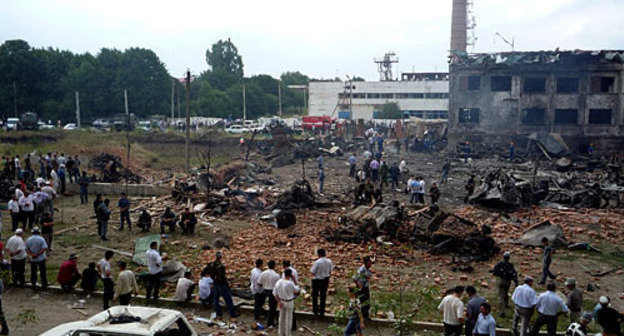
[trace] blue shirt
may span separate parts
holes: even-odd
[[[39,235],[34,235],[27,239],[26,243],[26,250],[31,253],[35,254],[40,252],[43,250],[48,248],[47,244],[44,239],[44,238]],[[37,262],[44,261],[46,257],[46,253],[42,253],[36,257],[31,257],[31,262]]]
[[[551,291],[546,291],[548,292],[541,293],[538,298],[537,307],[538,312],[548,316],[556,316],[560,310],[565,313],[570,311],[565,303],[556,293]]]
[[[120,208],[124,208],[130,205],[130,201],[129,200],[125,198],[121,198],[118,203],[118,205]],[[128,208],[126,211],[129,210]]]
[[[530,308],[537,304],[537,297],[535,292],[528,284],[524,284],[516,288],[512,296],[512,300],[514,301],[515,305],[524,308]]]
[[[486,335],[495,336],[496,334],[496,323],[491,314],[484,316],[483,314],[479,314],[477,322],[473,330],[473,334],[482,334]]]
[[[480,308],[481,304],[486,302],[486,299],[478,295],[473,296],[475,297],[470,298],[466,306],[466,310],[467,318],[468,321],[474,324],[477,322],[478,317],[480,317]]]
[[[349,163],[352,164],[356,164],[357,160],[357,159],[355,156],[351,156],[349,159]]]

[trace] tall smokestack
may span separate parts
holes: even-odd
[[[467,43],[467,0],[453,0],[452,11],[451,35],[450,48],[451,52],[456,51],[460,51],[465,52]]]

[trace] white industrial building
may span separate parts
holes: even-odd
[[[397,103],[404,115],[425,119],[448,119],[449,93],[449,80],[448,73],[403,73],[401,81],[359,82],[309,82],[309,115],[318,116],[332,116],[344,119],[363,119],[367,120],[376,119],[378,114],[386,103],[393,102]]]

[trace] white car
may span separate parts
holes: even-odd
[[[191,336],[198,336],[184,315],[180,312],[175,310],[132,306],[116,306],[95,315],[87,320],[72,322],[60,325],[49,330],[39,336],[149,336],[168,335]],[[131,319],[137,320],[117,324],[113,321],[123,315]]]
[[[19,126],[19,118],[8,118],[6,124],[6,130],[17,130]]]
[[[226,134],[227,133],[234,134],[241,134],[250,132],[250,129],[246,127],[244,127],[240,125],[231,125],[231,126],[225,129]]]
[[[66,124],[63,128],[63,130],[75,130],[77,129],[77,125],[73,123],[68,123],[70,124]]]

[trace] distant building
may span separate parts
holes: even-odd
[[[484,141],[504,139],[511,135],[523,135],[538,131],[556,133],[569,137],[604,137],[624,135],[624,51],[575,51],[512,52],[468,55],[464,53],[452,54],[450,67],[449,136],[461,139],[477,138]]]
[[[448,73],[404,73],[401,81],[365,82],[309,82],[309,115],[322,116],[320,115],[332,116],[344,119],[377,119],[380,112],[385,104],[391,102],[397,103],[401,111],[406,115],[426,119],[448,119],[449,78]]]

